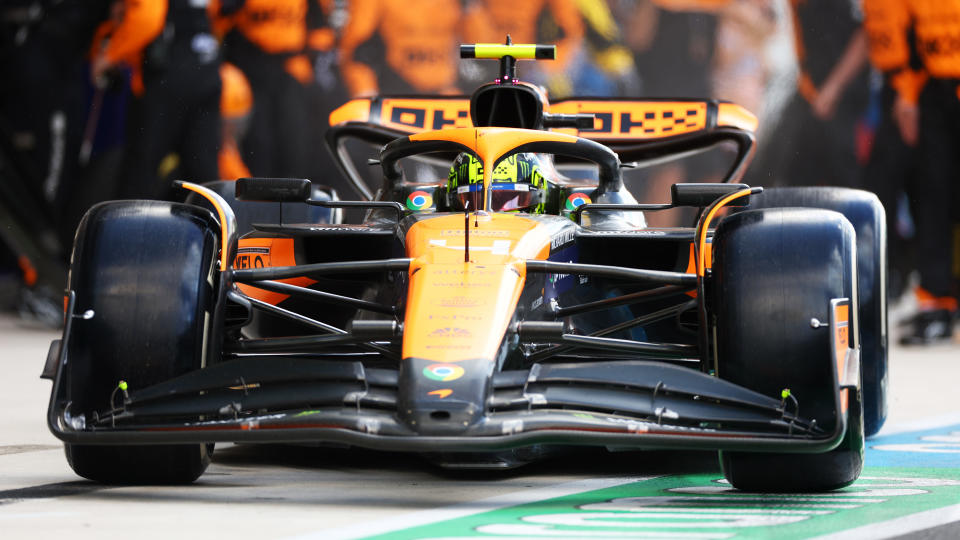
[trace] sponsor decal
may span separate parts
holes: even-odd
[[[439,389],[429,392],[428,391],[428,395],[435,395],[442,399],[447,397],[452,394],[453,390],[451,389]]]
[[[471,230],[470,235],[472,237],[509,237],[509,231],[499,230],[485,230],[481,229],[479,230]],[[442,230],[440,234],[443,236],[456,236],[460,237],[464,236],[464,230],[460,229],[456,230]]]
[[[465,99],[445,100],[401,99],[385,99],[381,106],[381,124],[408,132],[414,132],[461,127],[470,127],[472,124],[469,118],[469,101]]]
[[[471,332],[463,328],[449,327],[439,328],[430,333],[429,336],[433,338],[467,338],[471,336]]]
[[[433,206],[433,200],[431,195],[424,191],[415,191],[409,195],[406,201],[406,206],[409,210],[418,211],[428,209]]]
[[[233,267],[237,269],[264,268],[266,264],[265,265],[264,256],[269,261],[269,255],[247,254],[238,254],[234,262]]]
[[[575,232],[571,229],[567,229],[562,231],[551,239],[551,251],[555,251],[559,248],[573,241],[575,236]]]
[[[572,193],[567,199],[565,204],[565,208],[571,211],[584,204],[588,204],[592,203],[591,199],[587,195],[583,193]]]
[[[594,128],[580,130],[579,135],[592,139],[604,139],[631,138],[644,139],[668,136],[700,130],[707,127],[707,102],[686,101],[630,102],[567,101],[551,105],[551,112],[593,114],[595,118]]]
[[[835,349],[835,360],[837,364],[837,373],[838,379],[842,381],[845,379],[846,365],[846,357],[849,346],[849,304],[834,300],[832,320],[834,324],[833,333],[834,331],[833,342]],[[841,409],[846,412],[848,405],[848,391],[844,389],[841,393]]]
[[[262,268],[266,266],[270,266],[270,247],[240,247],[237,251],[237,255],[234,261],[233,267],[239,269]]]
[[[467,288],[491,288],[495,284],[483,282],[478,283],[476,282],[470,282],[459,281],[455,282],[435,282],[431,283],[431,287],[444,287]]]
[[[452,296],[450,297],[443,297],[437,300],[437,304],[442,307],[456,307],[460,308],[484,306],[485,301],[480,298],[461,296]]]
[[[497,274],[495,270],[482,267],[473,267],[468,270],[461,268],[431,268],[428,273],[432,276],[441,276],[445,275],[450,276],[462,276],[466,275],[475,276],[493,276]]]
[[[475,322],[484,320],[484,317],[477,315],[449,314],[431,314],[426,317],[429,320],[458,321],[469,322]]]
[[[423,369],[423,375],[432,380],[439,381],[451,381],[462,377],[465,372],[464,368],[453,364],[431,364]]]

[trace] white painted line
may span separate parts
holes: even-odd
[[[289,540],[344,540],[365,537],[463,517],[529,503],[653,479],[658,476],[639,476],[631,477],[597,478],[574,481],[530,490],[522,490],[478,500],[456,504],[448,507],[421,511],[395,516],[372,523],[363,523],[330,529],[325,529],[290,537]]]
[[[960,520],[960,504],[925,511],[882,522],[875,523],[839,532],[817,537],[810,540],[877,540],[904,535],[955,522]]]
[[[960,411],[957,411],[919,420],[907,421],[896,424],[884,426],[879,433],[867,439],[867,445],[876,438],[905,433],[928,430],[960,424]]]

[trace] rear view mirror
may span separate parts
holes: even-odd
[[[750,187],[744,184],[732,183],[687,183],[671,185],[672,205],[676,207],[682,206],[693,207],[707,207],[720,198],[727,195]],[[747,206],[750,196],[748,195],[730,202],[728,206]]]
[[[251,201],[282,202],[302,202],[308,200],[312,193],[312,185],[310,180],[306,179],[280,178],[241,178],[236,180],[235,195],[238,200]]]

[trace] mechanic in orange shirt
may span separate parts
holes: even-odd
[[[340,44],[340,65],[344,81],[351,96],[361,96],[382,93],[459,93],[457,86],[457,46],[460,41],[458,30],[461,13],[459,0],[354,0],[349,3],[348,21],[343,31]],[[372,46],[364,47],[376,34],[382,42],[383,55]]]
[[[217,23],[218,32],[224,34],[225,59],[240,68],[248,80],[253,92],[254,108],[248,132],[241,144],[243,159],[255,176],[307,177],[310,151],[309,141],[308,86],[313,82],[313,69],[306,54],[307,36],[306,18],[309,0],[220,0]]]
[[[171,153],[177,153],[182,178],[199,182],[217,179],[217,155],[220,139],[219,99],[221,87],[219,73],[219,44],[213,36],[207,3],[203,0],[124,0],[123,20],[116,28],[108,44],[92,61],[91,75],[94,81],[100,79],[106,71],[124,61],[133,68],[131,87],[136,98],[131,108],[120,196],[132,198],[169,198],[173,189],[159,180],[158,171],[163,160]]]
[[[513,0],[480,0],[471,4],[466,13],[464,23],[464,37],[467,42],[503,43],[509,33],[513,43],[535,43],[539,41],[555,43],[557,47],[556,61],[540,62],[524,68],[524,78],[532,82],[545,85],[553,97],[570,96],[576,91],[566,74],[568,68],[579,62],[587,62],[583,45],[585,30],[582,17],[576,0],[528,0],[520,2]],[[559,36],[543,36],[538,31],[538,22],[544,14],[549,14]]]
[[[898,229],[898,209],[902,194],[912,195],[917,187],[916,166],[916,133],[902,135],[893,116],[893,108],[897,92],[893,86],[922,84],[926,74],[909,68],[920,61],[907,35],[911,24],[906,0],[863,0],[864,23],[869,45],[869,60],[875,71],[882,75],[883,83],[879,91],[879,120],[875,128],[869,157],[863,172],[862,187],[875,192],[886,209],[889,270],[888,275],[890,296],[896,299],[902,291],[909,273],[914,270],[913,258],[909,256],[910,242]],[[920,91],[913,88],[912,93]]]
[[[960,213],[960,155],[956,152],[960,145],[960,0],[905,0],[916,37],[916,46],[923,67],[929,77],[918,94],[918,84],[902,84],[903,75],[899,75],[894,113],[906,141],[916,136],[920,167],[918,176],[923,183],[916,191],[916,229],[918,264],[921,289],[917,291],[919,312],[913,319],[912,332],[902,340],[906,343],[926,343],[951,337],[957,311],[957,280],[960,276]],[[899,66],[890,68],[902,74],[910,73],[910,65],[901,57]]]

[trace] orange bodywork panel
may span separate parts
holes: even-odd
[[[712,247],[707,241],[707,232],[710,224],[719,210],[735,199],[750,195],[751,189],[743,189],[727,195],[723,198],[710,209],[704,218],[698,231],[699,238],[697,240],[700,247],[700,258],[697,262],[697,276],[705,276],[705,270],[709,268],[707,261],[712,262]]]
[[[758,127],[758,118],[746,109],[733,103],[718,103],[717,127],[734,127],[755,133]]]
[[[462,215],[442,216],[418,222],[407,232],[406,255],[412,259],[403,336],[403,358],[419,358],[442,363],[452,363],[475,359],[494,359],[513,315],[525,281],[525,259],[547,259],[550,249],[550,236],[544,227],[533,220],[510,214],[473,215],[469,219],[469,261],[465,262],[465,223]]]
[[[329,125],[335,125],[351,121],[358,122],[363,122],[380,123],[370,118],[371,108],[371,100],[367,99],[356,99],[350,101],[334,110],[329,117]]]
[[[697,272],[698,265],[697,262],[695,243],[691,242],[689,246],[689,256],[687,268],[685,269],[685,273],[692,274]],[[705,268],[708,269],[712,268],[712,242],[707,242],[704,246],[704,250]],[[697,290],[692,290],[686,293],[689,296],[695,298],[698,296]]]
[[[293,238],[244,238],[239,240],[237,254],[232,268],[240,269],[291,266],[295,266],[294,242]],[[287,299],[289,295],[268,291],[245,284],[237,284],[241,291],[249,297],[274,305],[278,304]],[[303,287],[311,285],[317,281],[304,277],[282,279],[278,281]]]

